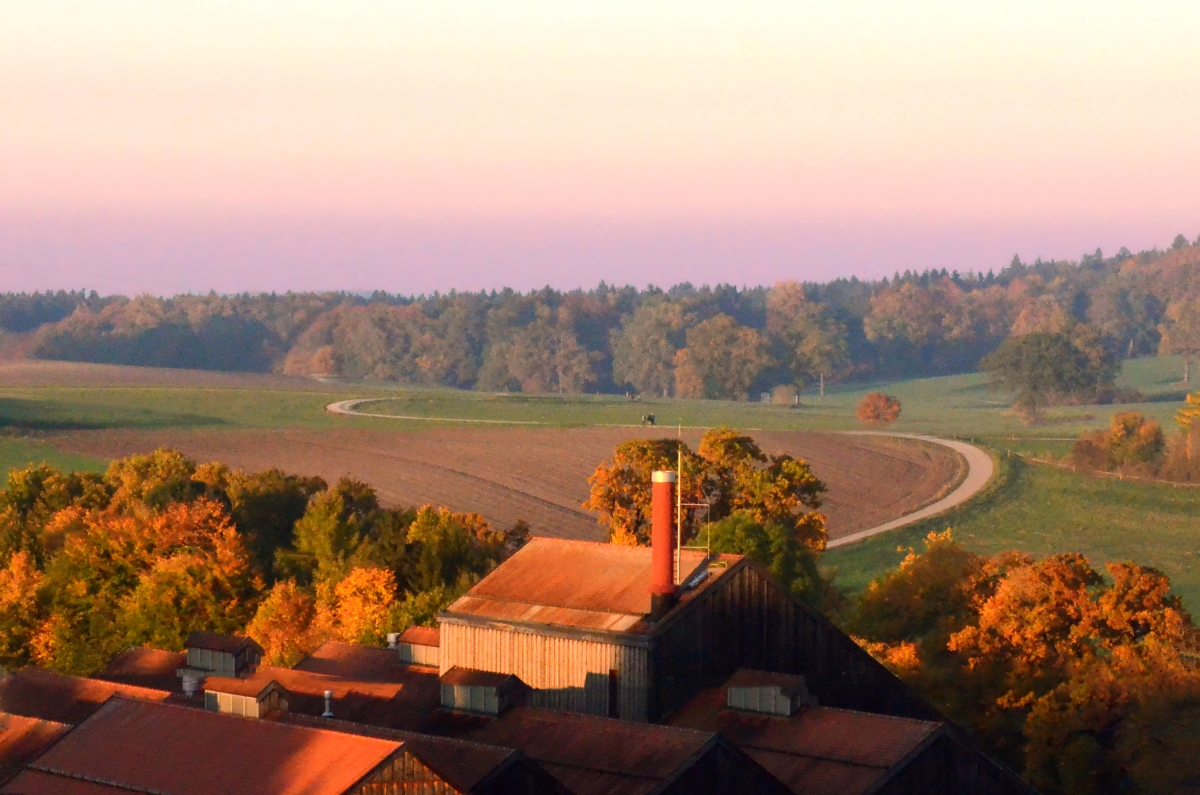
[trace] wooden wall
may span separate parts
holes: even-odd
[[[648,717],[654,722],[679,707],[704,688],[719,686],[740,667],[803,675],[810,693],[823,705],[926,719],[941,719],[936,711],[913,693],[900,680],[823,617],[783,591],[766,572],[744,560],[719,583],[715,583],[657,637],[651,656],[652,689]]]
[[[610,670],[618,671],[618,717],[629,720],[647,721],[647,702],[649,683],[646,650],[638,647],[525,631],[499,624],[481,626],[444,619],[442,623],[439,660],[442,674],[455,666],[516,675],[533,690],[528,701],[531,706],[605,716],[609,716]]]
[[[387,760],[374,771],[354,791],[356,795],[463,795],[458,789],[454,788],[411,753],[400,751]]]

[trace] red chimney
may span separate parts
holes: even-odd
[[[676,601],[676,590],[674,570],[675,524],[674,520],[676,473],[670,471],[655,471],[652,475],[652,566],[649,590],[651,597],[651,619],[656,620],[668,611]]]

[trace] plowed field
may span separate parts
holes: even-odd
[[[476,511],[502,527],[524,518],[539,535],[599,540],[604,536],[594,517],[579,507],[588,495],[587,478],[621,440],[647,437],[647,430],[632,428],[542,428],[520,429],[433,428],[415,433],[346,429],[331,431],[306,430],[82,431],[54,437],[54,444],[65,451],[109,458],[171,446],[200,461],[218,460],[247,471],[276,467],[291,473],[319,475],[330,481],[348,474],[372,484],[385,502],[393,505],[436,504],[463,511]],[[850,534],[902,516],[945,495],[961,476],[966,463],[955,452],[927,443],[874,436],[854,436],[814,432],[766,431],[753,434],[768,453],[786,452],[808,460],[816,474],[830,486],[824,504],[831,539]],[[698,431],[683,436],[693,446],[699,441]]]

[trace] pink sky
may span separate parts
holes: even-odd
[[[58,2],[8,7],[0,42],[0,270],[6,290],[90,286],[106,292],[374,288],[412,292],[489,287],[590,286],[598,282],[757,282],[842,275],[876,276],[907,268],[1000,269],[1016,252],[1029,259],[1168,244],[1175,234],[1200,235],[1200,51],[1194,45],[1200,8],[1186,3],[1015,2],[984,9],[949,3],[688,3],[472,2],[429,4],[368,2]]]

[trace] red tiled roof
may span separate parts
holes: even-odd
[[[295,666],[295,670],[350,679],[404,682],[410,679],[410,667],[401,663],[396,650],[331,641],[327,641],[311,654]]]
[[[181,689],[180,678],[176,675],[177,670],[186,666],[186,652],[172,652],[149,647],[136,647],[129,649],[115,657],[101,673],[97,674],[96,678],[131,685],[156,689],[177,691]]]
[[[252,647],[261,652],[261,647],[250,638],[236,635],[204,632],[194,632],[187,639],[184,645],[188,648],[196,648],[233,654],[247,647]]]
[[[609,793],[640,793],[652,791],[716,739],[712,733],[555,711],[516,707],[496,719],[479,723],[465,735],[468,739],[519,749],[536,761],[578,795],[605,795]]]
[[[440,632],[438,628],[434,627],[411,626],[400,635],[399,642],[423,646],[438,647],[440,642]]]
[[[445,613],[607,632],[651,633],[659,623],[644,620],[650,611],[649,586],[651,566],[651,548],[547,538],[534,538],[449,607]],[[704,552],[684,550],[681,557],[682,583],[694,585],[682,593],[676,612],[719,577],[702,578],[708,558]],[[725,569],[741,556],[722,556]]]
[[[862,793],[885,777],[891,769],[943,727],[940,723],[825,707],[804,707],[791,717],[770,716],[726,709],[725,687],[702,691],[670,719],[672,725],[721,733],[797,793]]]
[[[39,754],[70,728],[66,724],[4,713],[0,713],[0,783],[19,771],[24,764]]]
[[[188,707],[114,698],[34,761],[34,766],[123,786],[186,795],[193,793],[239,793],[243,795],[340,795],[402,747],[394,741],[265,721],[227,716]]]
[[[26,769],[0,788],[0,795],[129,795],[130,790],[122,787],[111,786],[41,771]]]
[[[164,701],[172,696],[170,692],[87,678],[69,676],[30,666],[0,681],[0,711],[69,724],[79,723],[94,712],[113,695],[152,701]]]

